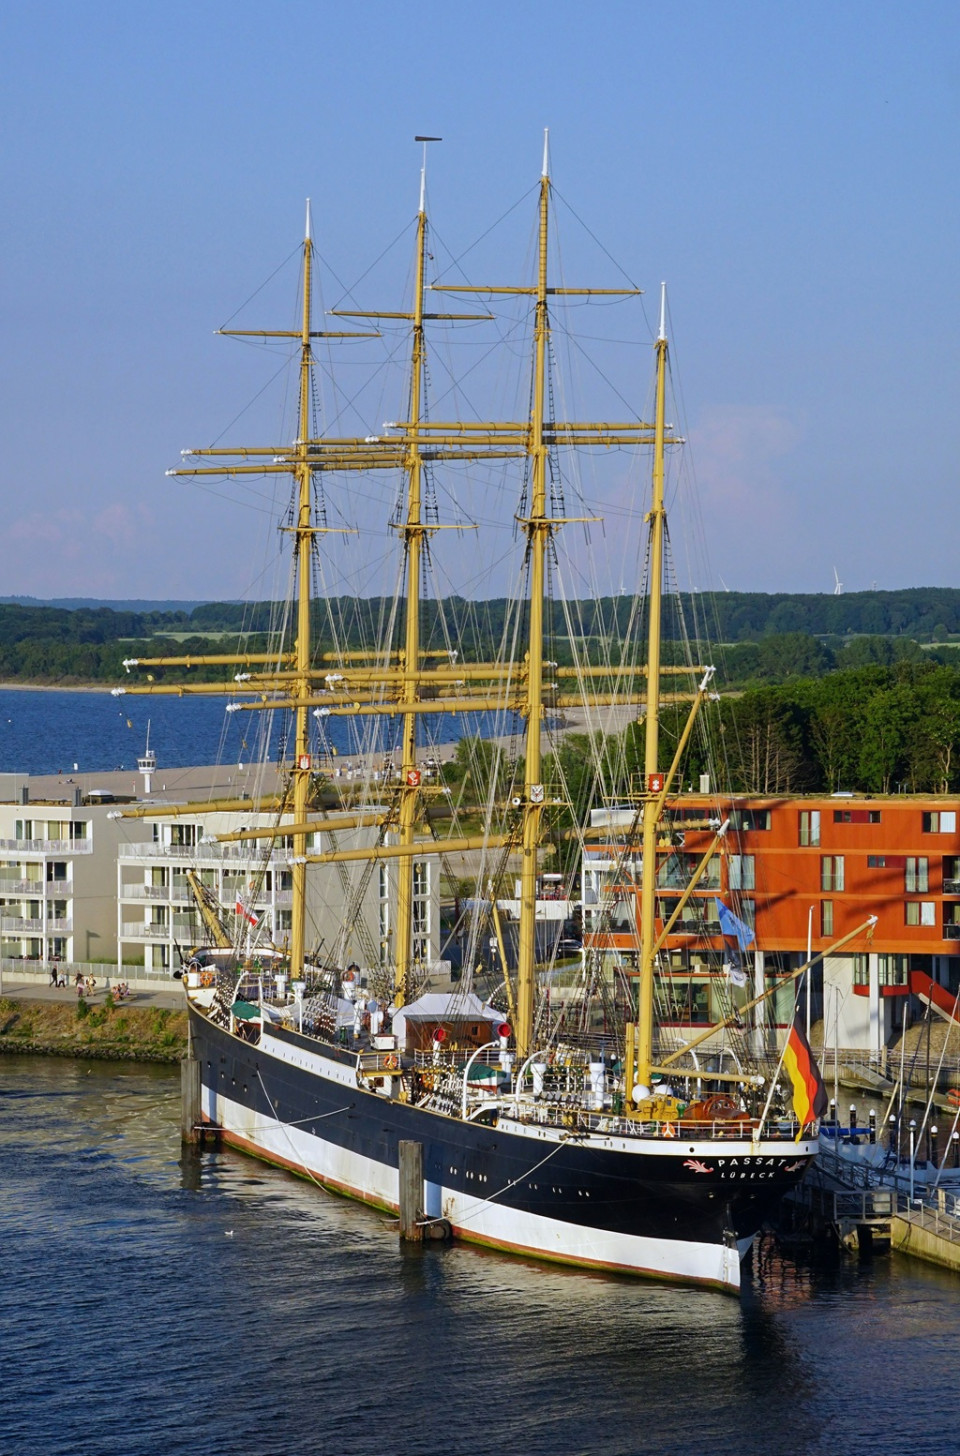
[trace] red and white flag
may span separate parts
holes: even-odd
[[[238,916],[242,916],[251,926],[256,926],[259,921],[259,917],[252,911],[246,907],[241,897],[238,895],[236,901],[235,908],[235,912]]]

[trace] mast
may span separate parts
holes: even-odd
[[[640,1089],[649,1089],[653,1046],[653,995],[656,933],[655,916],[660,789],[655,777],[658,773],[662,594],[665,516],[664,499],[664,465],[667,344],[665,325],[665,284],[661,285],[660,325],[656,345],[656,396],[650,527],[650,581],[644,769],[645,810],[643,815],[640,967],[636,1037],[637,1082]]]
[[[297,484],[297,517],[294,529],[297,570],[297,624],[295,648],[295,750],[293,770],[293,804],[295,825],[302,826],[307,814],[311,776],[309,745],[309,711],[307,703],[311,693],[311,633],[310,629],[311,559],[314,532],[312,516],[312,469],[308,457],[308,443],[311,435],[309,414],[312,358],[311,343],[311,306],[312,250],[310,203],[307,199],[304,248],[298,430],[295,448],[295,477]],[[293,834],[291,938],[291,978],[298,979],[302,973],[305,951],[307,833],[300,831]]]
[[[397,843],[373,852],[371,858],[398,859],[393,991],[398,1006],[408,998],[413,957],[415,861],[450,846],[417,843],[416,833],[423,797],[416,760],[418,718],[427,713],[483,711],[508,707],[526,721],[525,783],[519,823],[506,836],[486,836],[486,847],[520,845],[522,857],[516,1042],[527,1055],[533,1038],[536,949],[537,856],[544,810],[543,760],[544,644],[547,554],[552,536],[569,518],[548,514],[547,477],[549,451],[580,446],[634,446],[651,440],[652,426],[641,420],[592,423],[546,419],[550,296],[631,296],[639,289],[551,287],[548,282],[549,158],[546,132],[539,196],[537,275],[532,286],[432,284],[432,292],[528,295],[534,298],[533,388],[530,415],[524,422],[424,419],[427,320],[491,320],[492,313],[425,312],[427,233],[424,155],[417,222],[415,292],[412,311],[334,309],[336,318],[410,320],[413,332],[408,420],[384,426],[387,435],[311,436],[312,338],[374,338],[375,334],[314,331],[311,327],[312,248],[309,203],[305,233],[301,327],[293,330],[221,329],[225,335],[296,340],[299,348],[299,407],[297,437],[292,446],[215,446],[182,452],[191,463],[168,474],[197,476],[289,473],[296,482],[296,521],[291,526],[296,566],[296,637],[291,649],[277,655],[254,653],[128,660],[124,666],[244,666],[229,684],[158,683],[114,690],[139,694],[226,694],[251,700],[229,704],[228,711],[290,711],[295,717],[295,759],[291,776],[293,823],[221,836],[223,840],[291,836],[293,893],[291,956],[293,974],[298,975],[304,959],[306,867],[311,862],[338,863],[358,858],[364,851],[307,852],[308,835],[325,820],[310,816],[312,768],[309,747],[309,710],[349,718],[398,712],[402,721],[402,781],[395,805],[376,821],[385,829],[395,826]],[[519,521],[527,540],[530,594],[527,660],[519,681],[503,662],[426,665],[421,644],[421,578],[428,535],[445,527],[423,520],[423,470],[427,460],[501,460],[523,457],[530,461],[529,514]],[[311,640],[312,539],[330,528],[313,518],[312,473],[401,468],[407,478],[406,507],[398,529],[404,543],[406,608],[402,647],[380,662],[379,654],[336,652],[313,664]],[[562,679],[574,669],[557,668],[552,700],[561,707],[580,703],[580,695],[564,693]],[[608,682],[593,698],[598,704],[621,700],[615,684]],[[609,679],[609,667],[576,670]],[[154,808],[134,811],[140,817],[162,812]],[[360,809],[356,824],[372,822]]]
[[[528,450],[531,461],[531,510],[526,526],[531,571],[527,676],[525,780],[523,808],[518,955],[516,1048],[518,1057],[526,1057],[532,1044],[536,958],[536,913],[538,853],[544,795],[542,782],[543,654],[545,565],[547,544],[552,528],[546,513],[547,446],[544,440],[544,406],[547,351],[549,337],[548,278],[549,170],[548,135],[545,131],[539,202],[538,269],[535,306],[533,399]]]
[[[420,798],[420,779],[416,756],[418,715],[411,707],[419,699],[420,655],[420,576],[424,534],[422,519],[422,461],[420,441],[420,421],[425,350],[423,309],[426,245],[425,179],[427,138],[422,138],[424,149],[418,216],[414,306],[413,310],[411,380],[406,452],[404,465],[407,476],[407,513],[401,530],[406,558],[406,611],[401,699],[404,708],[402,730],[402,762],[398,833],[400,846],[413,845]],[[415,862],[409,852],[398,860],[394,1000],[396,1007],[405,1004],[413,962],[413,897]]]

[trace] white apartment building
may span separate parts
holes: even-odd
[[[192,870],[221,907],[221,919],[230,938],[238,945],[282,947],[289,942],[292,907],[292,838],[222,844],[217,837],[241,830],[274,827],[274,817],[249,811],[190,814],[155,818],[148,823],[146,841],[121,845],[116,861],[117,937],[122,962],[144,964],[149,970],[171,970],[179,966],[181,953],[207,939],[188,873]],[[307,916],[306,949],[342,965],[354,961],[364,968],[389,965],[394,955],[392,936],[395,917],[396,867],[389,862],[307,865]],[[439,929],[439,878],[434,861],[426,860],[415,864],[414,887],[415,958],[431,964],[437,960]],[[366,829],[313,832],[308,838],[308,854],[372,847],[378,831]]]
[[[79,790],[65,785],[66,798],[31,797],[30,782],[25,776],[5,774],[0,775],[0,954],[6,960],[37,962],[112,962],[117,958],[116,865],[120,841],[149,836],[149,827],[117,824],[107,804],[86,800]]]
[[[185,811],[171,804],[169,816],[144,819],[123,816],[124,803],[131,802],[129,777],[113,790],[0,773],[0,955],[6,965],[37,969],[54,960],[67,964],[107,963],[131,970],[140,964],[155,974],[179,967],[180,953],[208,939],[186,873],[192,869],[220,905],[224,928],[237,943],[281,947],[289,942],[292,907],[291,838],[222,844],[216,836],[239,830],[273,826],[274,818],[265,814]],[[359,862],[307,866],[307,949],[342,965],[354,961],[365,969],[393,964],[397,862]],[[439,865],[433,858],[415,864],[413,912],[416,960],[436,969],[439,951]],[[308,840],[308,853],[365,848],[376,843],[376,829],[316,831]],[[95,782],[113,781],[115,775],[101,775]]]

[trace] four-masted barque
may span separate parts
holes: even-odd
[[[256,331],[258,338],[290,338],[299,349],[299,422],[292,445],[190,452],[181,474],[287,473],[295,482],[295,509],[288,523],[296,560],[295,630],[285,651],[188,660],[239,670],[225,687],[244,708],[285,711],[295,723],[286,816],[275,834],[290,837],[293,901],[289,954],[294,1001],[275,1004],[236,967],[185,975],[192,1055],[200,1066],[201,1116],[229,1144],[380,1209],[398,1210],[401,1143],[420,1145],[423,1170],[421,1222],[481,1245],[580,1266],[738,1290],[741,1260],[763,1222],[817,1154],[817,1127],[799,1125],[762,1077],[740,1067],[725,1073],[681,1045],[659,1045],[654,1017],[657,964],[686,895],[667,918],[657,908],[656,869],[667,845],[683,747],[710,688],[711,669],[688,667],[690,715],[671,763],[662,763],[659,733],[662,672],[660,641],[665,539],[664,458],[674,438],[666,419],[668,348],[663,305],[655,345],[655,419],[598,423],[554,418],[549,380],[552,301],[558,295],[617,295],[637,290],[555,288],[549,265],[551,186],[546,147],[539,191],[535,276],[528,287],[451,287],[492,302],[501,294],[527,295],[533,307],[529,417],[501,422],[433,419],[424,406],[427,322],[478,316],[427,312],[427,218],[422,174],[412,307],[365,318],[407,321],[412,338],[407,418],[378,432],[343,439],[312,430],[311,387],[315,338],[344,336],[315,330],[312,313],[314,255],[308,208],[299,331]],[[635,999],[616,1047],[560,1039],[540,1001],[537,928],[538,860],[551,803],[544,781],[544,721],[578,698],[567,679],[575,669],[592,682],[593,701],[616,702],[629,674],[614,665],[563,667],[544,658],[545,606],[551,545],[567,518],[550,490],[551,462],[562,451],[612,447],[653,452],[648,554],[649,600],[645,676],[632,701],[645,704],[644,777],[633,828],[642,848],[641,941]],[[438,660],[421,647],[421,581],[425,543],[438,525],[424,511],[424,472],[434,461],[519,461],[526,483],[519,521],[529,582],[525,640],[518,661]],[[383,469],[403,473],[405,506],[397,523],[405,560],[402,629],[385,652],[320,655],[310,633],[313,561],[324,527],[313,506],[317,474]],[[422,997],[413,954],[414,866],[428,854],[496,847],[514,851],[520,860],[515,992],[506,1015],[459,988]],[[362,849],[312,853],[312,831],[350,825],[372,829],[371,857],[393,863],[397,893],[391,995],[366,1025],[341,1015],[354,972],[306,965],[305,894],[313,863],[360,857]],[[523,772],[500,830],[489,824],[465,838],[423,842],[424,788],[418,763],[418,726],[426,713],[494,710],[514,711],[524,722]],[[318,710],[340,716],[389,714],[402,725],[399,783],[388,805],[319,813],[309,716]],[[162,681],[125,692],[191,691]],[[232,837],[262,840],[269,831],[253,828]]]

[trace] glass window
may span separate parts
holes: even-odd
[[[929,890],[929,861],[927,857],[908,857],[905,862],[905,892],[910,893],[923,893]]]
[[[922,824],[923,832],[938,833],[954,833],[956,829],[956,811],[933,811],[922,813]]]
[[[868,867],[875,868],[884,868],[886,863],[886,858],[882,855],[868,855],[867,860]]]
[[[799,822],[799,842],[801,846],[818,846],[820,842],[820,811],[805,811],[800,811]]]
[[[834,934],[834,906],[832,901],[826,900],[821,902],[821,935],[825,937],[832,937]]]
[[[878,984],[882,987],[905,986],[908,980],[908,958],[904,955],[887,955],[881,954],[877,956],[878,968]],[[869,955],[859,954],[854,956],[854,985],[869,986]]]
[[[882,955],[878,956],[880,986],[899,986],[908,984],[908,957],[904,955]]]
[[[844,856],[823,856],[821,862],[821,889],[825,891],[844,891]]]
[[[915,926],[932,926],[936,925],[935,912],[935,902],[925,901],[906,902],[905,911],[905,924]]]
[[[730,890],[755,889],[755,857],[751,855],[730,855],[729,860],[728,872],[729,876],[729,886]]]
[[[769,809],[745,809],[743,810],[735,810],[730,814],[731,827],[737,830],[746,831],[752,831],[769,830],[771,826],[771,813]]]

